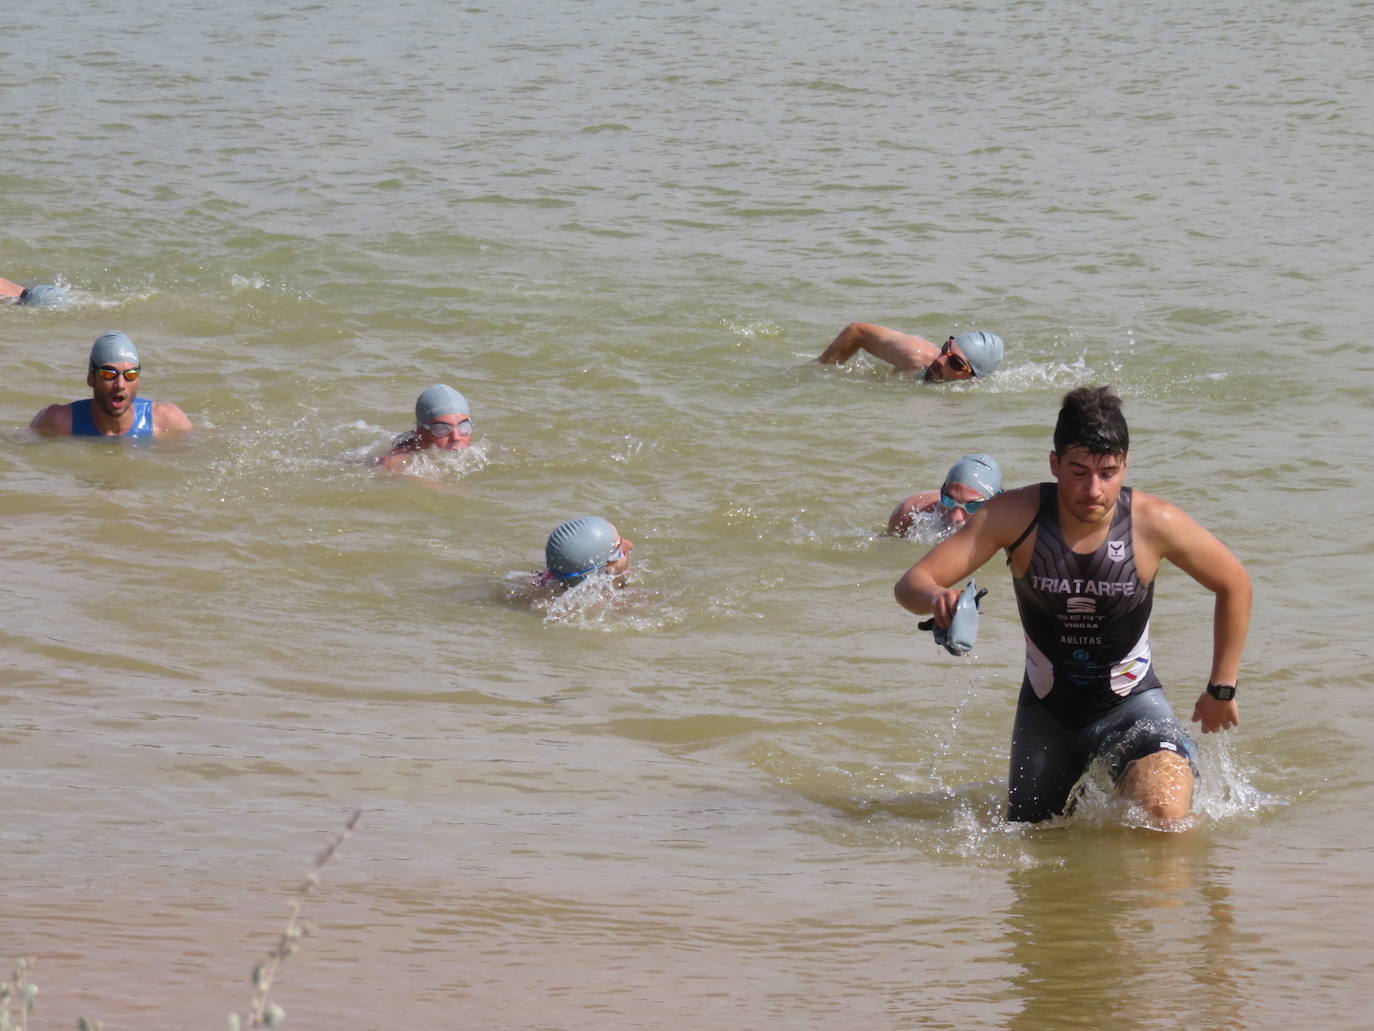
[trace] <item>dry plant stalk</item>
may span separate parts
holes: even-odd
[[[28,979],[33,962],[29,957],[21,957],[17,960],[9,981],[0,984],[0,1031],[28,1031],[27,1015],[32,1010],[38,991],[37,986]],[[18,1006],[17,1023],[11,1006]]]
[[[319,873],[354,829],[361,815],[361,809],[353,811],[342,830],[334,836],[316,858],[311,870],[291,898],[287,925],[276,945],[253,970],[252,979],[254,990],[249,1016],[249,1028],[277,1027],[285,1020],[285,1014],[281,1007],[269,1002],[269,993],[278,969],[283,962],[297,950],[300,939],[306,936],[309,930],[298,922],[302,908],[319,883]],[[229,1031],[238,1031],[240,1024],[239,1016],[235,1013],[229,1016]]]

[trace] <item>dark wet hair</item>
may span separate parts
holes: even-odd
[[[1121,409],[1121,399],[1107,386],[1079,388],[1065,395],[1058,417],[1053,437],[1055,453],[1062,456],[1070,447],[1081,446],[1094,455],[1126,455],[1129,447],[1129,433],[1126,421]]]

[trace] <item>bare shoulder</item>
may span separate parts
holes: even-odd
[[[1135,491],[1133,503],[1133,525],[1137,533],[1136,552],[1138,561],[1147,564],[1152,560],[1167,559],[1211,590],[1241,589],[1249,579],[1239,559],[1212,533],[1179,507],[1161,498]]]
[[[898,506],[898,510],[909,515],[919,512],[929,512],[935,510],[940,498],[940,492],[936,490],[929,490],[912,494],[903,499]]]
[[[169,402],[154,402],[154,427],[156,432],[180,432],[187,431],[193,428],[188,416],[176,404]]]
[[[1159,496],[1136,489],[1132,491],[1132,520],[1137,532],[1143,532],[1157,543],[1168,543],[1202,530],[1201,526],[1179,506]]]
[[[374,460],[376,466],[386,471],[391,472],[403,469],[409,465],[413,457],[413,450],[400,447],[395,447],[390,451],[380,456]]]
[[[70,404],[64,403],[56,403],[48,406],[39,412],[30,423],[30,427],[38,432],[51,435],[65,435],[71,433],[72,421],[72,413]]]
[[[1010,531],[1011,535],[1007,543],[1019,536],[1038,511],[1040,502],[1040,484],[1032,484],[1005,491],[990,500],[984,509],[1000,534]]]
[[[899,502],[890,515],[886,533],[894,535],[904,535],[910,530],[918,514],[932,512],[939,501],[939,491],[925,491],[910,495]]]
[[[981,556],[980,564],[998,550],[1012,545],[1025,530],[1034,517],[1039,505],[1039,491],[1038,484],[1006,491],[992,498],[965,522],[963,527],[944,541],[936,549],[948,546],[951,551],[964,549]]]

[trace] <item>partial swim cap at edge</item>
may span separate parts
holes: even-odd
[[[1001,362],[1004,352],[1003,340],[997,335],[982,331],[977,331],[957,336],[954,341],[970,364],[976,376],[983,377],[991,374]]]
[[[999,464],[988,454],[967,454],[950,468],[945,479],[945,484],[961,484],[977,491],[985,498],[991,498],[1002,491],[1003,477]]]
[[[129,362],[139,365],[140,361],[138,350],[128,336],[118,330],[104,334],[96,339],[91,350],[89,362],[92,369],[102,365],[123,362]]]
[[[59,308],[65,306],[68,302],[67,289],[61,286],[46,284],[40,284],[26,288],[16,300],[17,304],[38,308]]]
[[[553,531],[546,543],[546,562],[549,573],[564,583],[575,584],[603,568],[613,557],[618,537],[614,526],[604,518],[593,516],[584,516],[564,522]]]
[[[442,416],[457,414],[462,415],[471,415],[468,403],[464,396],[452,387],[442,384],[435,384],[424,390],[416,400],[415,411],[417,425],[425,425]]]

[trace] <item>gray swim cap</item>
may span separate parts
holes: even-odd
[[[96,339],[90,353],[90,367],[94,369],[101,365],[125,362],[131,362],[136,365],[140,364],[139,354],[133,342],[122,332],[114,331],[103,334]]]
[[[975,375],[983,377],[991,374],[1001,362],[1004,352],[1004,344],[1000,337],[992,333],[977,331],[957,336],[954,341],[973,368]]]
[[[1002,491],[1003,477],[999,464],[988,454],[972,454],[965,456],[950,468],[945,479],[946,484],[959,483],[976,490],[986,498],[991,498]]]
[[[59,286],[46,284],[40,284],[25,289],[17,300],[17,304],[39,308],[60,308],[68,303],[67,288]]]
[[[470,416],[470,410],[467,401],[461,393],[451,387],[439,383],[429,387],[420,394],[415,405],[416,425],[426,425],[442,416],[457,414]]]
[[[614,526],[602,517],[586,516],[564,522],[553,531],[546,544],[546,562],[549,573],[564,583],[575,584],[603,568],[613,557],[618,537]]]

